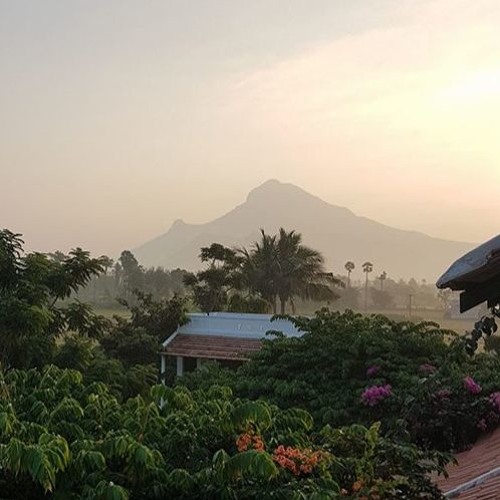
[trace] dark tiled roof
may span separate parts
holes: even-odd
[[[438,486],[445,494],[455,489],[475,480],[484,474],[486,474],[500,467],[500,427],[494,431],[484,436],[469,450],[456,455],[458,465],[451,465],[447,468],[449,475],[448,479],[441,476],[434,480]],[[500,499],[500,474],[472,485],[470,488],[450,497],[462,500],[485,500]]]
[[[462,493],[458,496],[452,497],[453,498],[457,498],[460,500],[496,500],[500,499],[500,479],[498,476],[490,479],[474,487],[469,490]]]
[[[456,261],[437,282],[438,288],[450,288],[454,290],[464,290],[476,284],[481,284],[490,279],[500,274],[500,235],[497,236],[476,248],[471,251]]]
[[[249,354],[258,351],[261,347],[262,341],[258,339],[247,339],[232,337],[222,336],[183,334],[178,334],[164,349],[167,355],[200,358],[227,360],[247,360]]]

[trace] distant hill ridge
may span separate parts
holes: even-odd
[[[355,261],[359,273],[362,262],[371,261],[375,267],[374,272],[378,273],[384,270],[393,278],[436,279],[454,260],[473,247],[470,243],[450,241],[431,237],[422,233],[397,229],[354,214],[350,209],[330,204],[292,184],[270,180],[250,192],[245,202],[219,218],[204,224],[189,224],[177,219],[168,232],[135,249],[134,253],[144,266],[178,267],[193,270],[200,268],[198,256],[201,247],[216,242],[229,246],[246,246],[258,239],[260,227],[270,234],[282,227],[302,233],[305,244],[321,251],[325,257],[328,268],[337,273],[343,273],[346,260]]]

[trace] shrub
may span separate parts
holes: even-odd
[[[359,498],[359,491],[383,492],[383,498],[416,498],[409,496],[400,496],[401,492],[419,492],[419,498],[442,498],[426,476],[430,470],[441,470],[447,456],[421,452],[413,446],[397,444],[379,435],[377,426],[367,429],[360,426],[336,430],[327,427],[318,434],[312,431],[313,421],[307,412],[295,409],[281,410],[267,403],[235,399],[228,388],[214,386],[208,391],[191,391],[181,387],[153,386],[146,397],[137,396],[121,403],[102,382],[86,384],[80,372],[50,366],[42,370],[12,370],[0,376],[0,488],[3,497],[15,499],[99,499],[106,498],[148,500],[172,498],[203,499],[236,498]]]
[[[234,373],[213,367],[178,381],[191,387],[209,387],[212,382],[229,384],[238,396],[254,399],[263,398],[284,408],[299,407],[311,412],[319,428],[326,424],[336,427],[356,423],[369,426],[380,420],[382,433],[400,436],[428,449],[449,450],[460,450],[472,444],[480,433],[495,426],[499,419],[499,410],[490,403],[490,394],[500,390],[500,358],[492,354],[481,354],[471,358],[465,353],[463,344],[455,333],[445,330],[430,322],[414,323],[393,321],[378,315],[368,317],[350,312],[341,313],[324,310],[312,318],[291,319],[305,333],[299,338],[289,338],[277,335],[266,340],[261,351],[255,354],[251,361]]]

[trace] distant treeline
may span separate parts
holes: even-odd
[[[387,277],[381,282],[379,277],[368,281],[368,286],[364,283],[352,283],[350,287],[342,291],[341,297],[335,305],[336,309],[344,309],[363,310],[365,307],[365,294],[367,295],[366,300],[368,310],[377,310],[407,309],[410,307],[421,309],[446,309],[451,296],[451,294],[438,293],[435,285],[424,280],[418,282],[416,279],[412,278],[407,281],[402,279],[397,280]]]
[[[150,294],[155,300],[171,298],[175,295],[186,295],[186,288],[184,282],[187,272],[181,269],[167,270],[161,267],[146,268],[140,265],[132,252],[126,250],[121,253],[120,257],[116,262],[107,256],[105,271],[100,276],[92,278],[88,285],[77,293],[77,298],[81,300],[102,308],[116,308],[121,307],[119,300],[123,299],[133,302],[134,298],[133,292],[136,290],[145,294]]]
[[[360,267],[365,276],[363,280],[354,280],[350,277],[357,265],[349,260],[345,265],[345,273],[327,273],[323,267],[321,254],[302,245],[299,234],[283,230],[273,237],[262,232],[262,239],[248,249],[229,249],[217,243],[201,249],[200,258],[206,269],[194,274],[182,269],[167,270],[161,267],[144,268],[129,250],[123,251],[116,262],[106,256],[104,274],[93,278],[87,286],[78,292],[77,298],[101,308],[119,308],[121,299],[134,300],[133,291],[149,294],[155,299],[169,299],[175,295],[190,296],[194,308],[208,312],[212,310],[227,310],[236,311],[241,302],[241,311],[250,312],[254,303],[257,312],[277,312],[276,301],[280,301],[281,288],[293,285],[298,289],[284,300],[290,306],[287,311],[295,313],[309,313],[322,306],[340,310],[346,309],[376,311],[419,309],[447,309],[451,298],[450,294],[437,292],[435,285],[425,281],[393,279],[385,272],[373,273],[377,263],[365,262]],[[283,269],[297,269],[305,251],[309,258],[313,256],[318,266],[312,273],[305,267],[309,275],[289,277]],[[56,259],[63,256],[57,252],[51,256]],[[284,243],[287,242],[287,254],[285,259]],[[269,287],[273,283],[275,288],[269,294]],[[327,288],[332,288],[332,293],[325,293]],[[285,310],[286,304],[282,304],[281,311]],[[298,239],[290,244],[292,238]]]

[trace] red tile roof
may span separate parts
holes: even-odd
[[[258,339],[246,339],[233,337],[223,336],[183,334],[179,334],[165,347],[164,351],[167,355],[200,358],[226,360],[247,360],[249,354],[258,351],[261,347],[262,341]]]
[[[439,488],[446,494],[457,488],[461,487],[469,483],[470,488],[466,489],[462,487],[462,491],[453,496],[449,495],[450,498],[457,498],[460,500],[485,500],[500,499],[500,470],[491,477],[483,479],[479,477],[500,467],[500,427],[494,431],[484,436],[469,450],[456,455],[458,465],[450,465],[447,469],[449,474],[449,478],[439,477],[435,481]],[[474,485],[473,481],[480,478]]]

